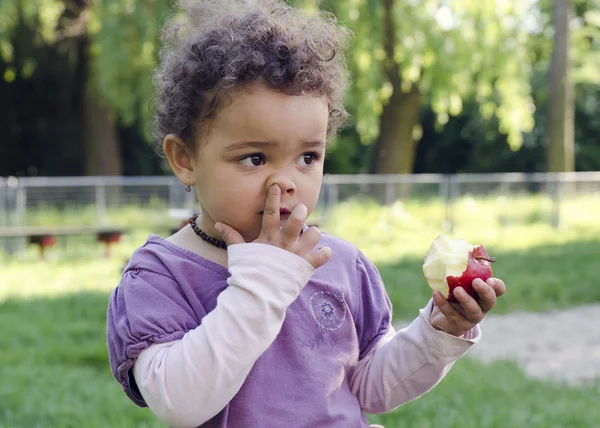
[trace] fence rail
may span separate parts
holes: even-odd
[[[382,205],[436,203],[440,214],[430,219],[449,232],[461,222],[470,221],[483,209],[488,216],[495,216],[499,226],[527,217],[531,221],[544,222],[558,228],[566,221],[565,211],[600,221],[600,176],[600,172],[469,174],[447,175],[429,174],[407,175],[325,175],[316,212],[322,221],[326,223],[334,208],[351,201],[359,200]],[[66,177],[0,178],[0,227],[45,226],[68,226],[116,225],[149,229],[173,225],[175,220],[169,217],[169,212],[195,209],[197,200],[194,193],[186,193],[183,186],[172,176],[151,176],[147,177]],[[464,216],[465,210],[472,215]]]

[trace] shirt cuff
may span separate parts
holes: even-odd
[[[482,333],[479,325],[477,325],[460,337],[455,336],[440,330],[436,330],[429,321],[434,305],[432,298],[427,305],[419,311],[419,315],[417,322],[423,333],[425,339],[435,353],[440,357],[455,358],[463,355],[469,350],[471,346],[480,342]]]

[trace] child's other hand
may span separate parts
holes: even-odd
[[[479,299],[475,300],[463,289],[459,287],[454,290],[454,295],[457,299],[459,303],[451,303],[438,291],[433,292],[433,298],[435,306],[430,317],[430,324],[435,328],[456,336],[461,336],[470,330],[476,325],[483,320],[485,316],[496,304],[497,298],[505,293],[506,287],[503,281],[497,278],[489,278],[486,283],[480,279],[475,279],[472,284],[473,288],[478,292]]]
[[[315,269],[323,265],[331,258],[332,252],[329,247],[323,247],[311,252],[320,240],[321,236],[319,229],[313,226],[301,235],[300,234],[308,214],[306,205],[300,204],[293,208],[288,219],[281,228],[280,221],[280,194],[281,190],[278,185],[271,185],[266,200],[262,223],[262,227],[259,237],[253,242],[272,245],[289,251],[307,260]],[[216,223],[215,227],[221,234],[225,242],[230,245],[245,243],[243,237],[233,228],[223,223]]]

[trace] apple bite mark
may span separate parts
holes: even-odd
[[[460,287],[474,298],[478,299],[478,294],[472,287],[473,280],[479,278],[485,281],[492,276],[491,262],[495,262],[495,258],[490,257],[484,247],[480,245],[472,245],[461,239],[453,240],[441,233],[432,243],[426,255],[422,269],[425,277],[432,290],[439,290],[450,302],[458,302],[453,293],[455,288]]]

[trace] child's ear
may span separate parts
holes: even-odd
[[[171,168],[174,174],[182,184],[189,185],[191,180],[193,180],[193,161],[191,153],[184,142],[180,138],[173,134],[168,134],[163,141],[163,150]]]

